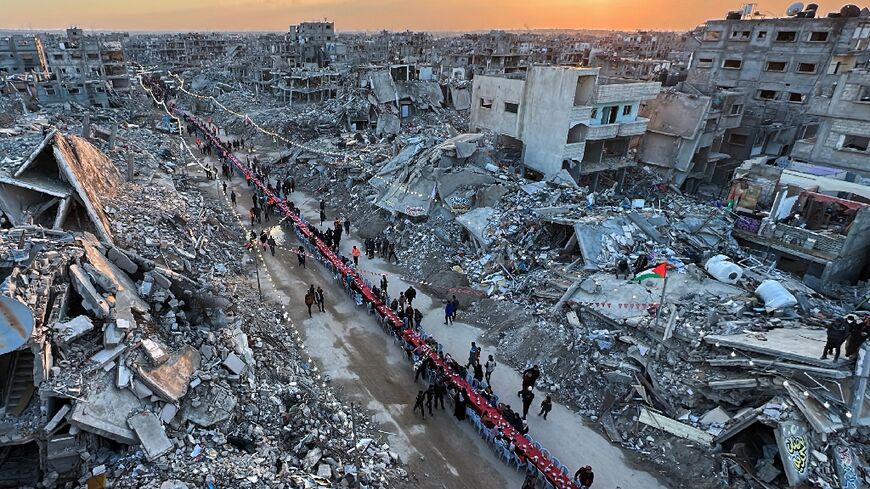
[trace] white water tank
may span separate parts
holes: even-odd
[[[774,280],[764,280],[754,292],[764,301],[765,307],[768,311],[772,311],[797,305],[798,301],[787,289],[778,282]]]
[[[743,270],[740,266],[734,263],[725,255],[715,255],[706,262],[705,268],[708,273],[716,279],[722,282],[730,284],[735,284],[742,278]]]

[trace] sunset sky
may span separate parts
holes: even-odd
[[[382,30],[459,31],[495,29],[552,28],[652,29],[683,30],[696,26],[707,19],[724,17],[726,11],[739,9],[742,2],[711,0],[449,0],[432,1],[410,0],[124,0],[31,0],[10,2],[3,7],[0,28],[53,29],[76,25],[86,29],[113,30],[228,30],[285,31],[289,25],[302,21],[328,18],[335,21],[337,31]],[[781,16],[792,0],[761,0],[758,9],[771,15]],[[823,15],[842,6],[843,2],[818,2]]]

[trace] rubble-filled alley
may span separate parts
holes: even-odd
[[[336,487],[463,488],[870,488],[868,384],[870,366],[870,131],[869,10],[849,5],[824,17],[816,5],[792,5],[784,16],[772,16],[752,4],[686,32],[503,32],[437,36],[426,33],[338,33],[333,22],[303,22],[280,34],[93,34],[74,27],[59,33],[0,36],[0,336],[0,487],[52,488]]]

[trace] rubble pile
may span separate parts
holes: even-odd
[[[274,165],[352,219],[364,238],[382,235],[396,243],[401,264],[410,277],[442,289],[468,287],[469,293],[459,299],[471,305],[471,317],[488,329],[484,335],[513,366],[541,365],[543,386],[599,424],[613,442],[653,460],[675,480],[691,480],[694,475],[715,473],[736,487],[807,480],[834,485],[838,468],[834,455],[846,447],[859,453],[866,433],[863,427],[845,431],[853,404],[842,381],[851,376],[848,364],[818,361],[826,326],[854,308],[862,286],[841,293],[841,299],[824,296],[763,262],[733,239],[734,213],[712,201],[695,200],[661,184],[655,171],[631,169],[621,190],[615,181],[599,183],[597,191],[576,185],[570,177],[532,183],[518,176],[488,140],[464,135],[410,134],[403,131],[390,146],[374,141],[392,156],[381,160],[364,158],[352,169],[325,160],[291,158]],[[620,259],[633,264],[643,255],[648,263],[667,262],[671,274],[665,301],[661,304],[662,282],[638,282],[612,276]],[[813,460],[800,471],[784,468],[787,440],[797,437],[811,449]],[[783,307],[770,303],[759,288],[769,281],[796,299]],[[738,268],[738,279],[716,275],[724,265]],[[765,441],[751,450],[743,448],[750,433]],[[790,352],[778,346],[800,340]]]
[[[31,221],[0,231],[0,265],[3,294],[29,306],[33,313],[33,333],[26,345],[1,357],[15,386],[13,397],[4,398],[4,419],[0,445],[22,457],[14,471],[0,470],[3,480],[20,486],[57,487],[196,487],[212,484],[217,487],[384,487],[404,478],[397,454],[382,442],[369,418],[340,401],[299,346],[299,338],[279,305],[261,302],[246,278],[240,230],[221,200],[207,197],[206,180],[188,175],[189,157],[166,135],[132,123],[117,129],[115,149],[110,149],[109,132],[94,124],[91,144],[78,137],[18,124],[16,136],[0,139],[4,178],[20,186],[29,185],[49,193],[69,192],[50,182],[51,173],[30,176],[26,166],[56,164],[82,203],[82,211],[62,226],[80,230],[54,230]],[[92,192],[103,181],[78,170],[113,163],[125,174],[128,152],[136,152],[133,182],[114,182],[112,191]],[[56,112],[50,118],[69,127],[80,123]],[[102,221],[108,223],[103,239],[92,234]],[[100,168],[99,177],[113,179],[116,169]],[[41,144],[54,150],[54,162],[44,150],[33,150]],[[136,120],[151,121],[160,116],[137,114]],[[98,145],[116,160],[112,162],[99,154]]]

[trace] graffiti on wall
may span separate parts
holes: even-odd
[[[807,472],[809,460],[808,459],[808,448],[807,437],[804,435],[789,435],[785,440],[785,447],[791,464],[795,471],[802,475],[806,474]]]

